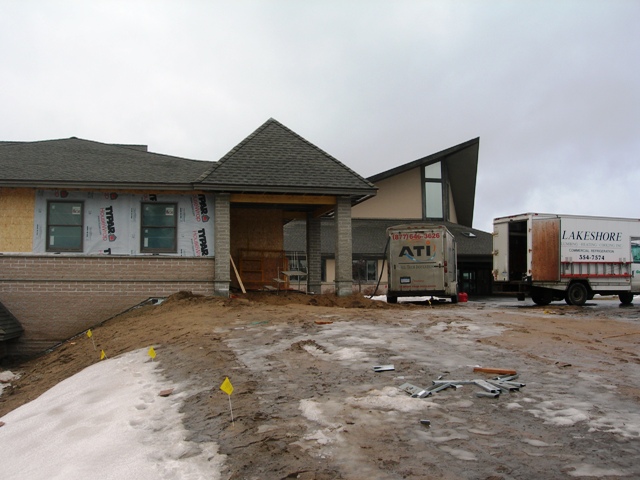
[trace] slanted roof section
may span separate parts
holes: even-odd
[[[23,333],[23,329],[18,321],[4,305],[0,301],[0,341],[4,341],[19,337]]]
[[[71,137],[73,138],[32,142],[0,142],[0,186],[16,186],[68,188],[78,187],[111,188],[115,187],[134,188],[150,188],[193,189],[193,183],[211,166],[212,162],[199,161],[147,152],[145,146],[135,145],[113,145]]]
[[[349,195],[353,197],[361,197],[375,194],[376,187],[333,157],[275,120],[269,119],[228,153],[199,180],[202,185],[215,190],[237,192],[311,194],[334,195]]]
[[[367,179],[374,184],[379,181],[416,168],[423,167],[441,161],[446,163],[452,195],[455,204],[458,224],[471,227],[473,223],[479,147],[479,137],[461,144],[372,176]]]

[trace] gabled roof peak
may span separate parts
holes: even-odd
[[[375,194],[376,187],[333,157],[273,118],[270,118],[239,143],[198,179],[204,185],[231,191],[248,191],[314,193],[363,196]]]

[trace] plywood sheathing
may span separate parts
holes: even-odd
[[[35,196],[35,189],[21,188],[3,188],[0,188],[0,251],[5,252],[20,253],[32,251],[34,222]]]
[[[247,289],[263,289],[266,284],[272,285],[274,280],[284,268],[284,244],[283,211],[278,209],[231,208],[231,255],[236,260],[241,277]],[[239,284],[234,277],[231,284],[239,289]]]

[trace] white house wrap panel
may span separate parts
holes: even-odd
[[[190,257],[213,256],[213,200],[211,195],[199,194],[184,195],[168,194],[134,194],[114,192],[98,192],[51,190],[37,190],[36,195],[34,225],[33,252],[40,254],[47,253],[47,206],[49,201],[76,201],[82,203],[82,252],[77,253],[86,254],[141,255],[144,244],[141,228],[142,205],[148,203],[160,203],[175,204],[175,209],[170,207],[166,208],[166,215],[175,216],[176,232],[176,252],[161,254]]]

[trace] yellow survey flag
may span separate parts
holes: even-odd
[[[227,376],[219,388],[230,396],[231,395],[233,391],[233,387],[228,377]]]
[[[87,337],[91,338],[92,336],[92,331],[89,329],[86,334],[87,334]]]
[[[151,346],[148,351],[148,355],[153,359],[151,360],[155,359],[156,355],[156,353],[153,347],[154,346]]]
[[[100,359],[101,360],[105,359],[107,357],[105,351],[103,350],[101,350]]]

